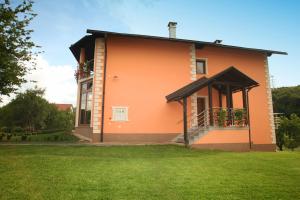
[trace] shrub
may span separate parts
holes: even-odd
[[[6,136],[8,141],[11,139],[12,135],[11,133],[7,133],[7,135]]]
[[[9,133],[10,131],[11,130],[7,127],[5,126],[1,128],[1,132],[4,133]]]
[[[54,135],[54,141],[58,141],[59,137],[59,135]]]
[[[12,131],[14,134],[20,136],[18,135],[22,135],[20,134],[25,131],[24,130],[22,127],[16,126],[18,127],[13,127]]]
[[[223,110],[223,109],[219,111],[218,114],[218,125],[222,127],[225,126],[226,116],[226,112],[227,114],[226,110]]]
[[[300,119],[297,115],[293,114],[289,117],[291,118],[283,117],[281,118],[280,125],[277,131],[276,132],[276,141],[278,146],[281,151],[283,146],[283,145],[288,148],[292,149],[292,150],[300,145]]]
[[[26,134],[22,134],[21,137],[21,141],[26,141],[27,137],[27,135]]]
[[[1,142],[4,136],[4,134],[0,133],[0,140]]]

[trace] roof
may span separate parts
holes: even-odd
[[[63,111],[67,111],[72,109],[73,105],[71,104],[54,104],[57,108],[58,110]]]
[[[191,83],[190,83],[185,86],[166,96],[167,101],[169,102],[173,101],[177,101],[184,98],[189,96],[201,89],[210,84],[214,84],[212,86],[223,93],[226,94],[226,84],[229,84],[233,93],[241,90],[243,88],[251,88],[259,85],[258,83],[237,69],[233,66],[231,66],[223,71],[209,78],[205,77],[203,77]]]
[[[91,38],[93,41],[95,37],[104,37],[107,35],[114,35],[128,37],[135,37],[147,39],[154,39],[171,41],[178,42],[183,42],[194,43],[196,46],[196,48],[202,48],[206,45],[215,46],[223,48],[227,48],[240,49],[259,52],[265,53],[269,56],[273,55],[271,54],[276,54],[287,55],[287,53],[286,52],[271,50],[260,49],[236,46],[228,45],[212,42],[201,41],[185,39],[155,36],[145,35],[136,34],[122,33],[106,31],[99,30],[95,30],[87,29],[86,33],[91,34],[85,36],[78,41],[72,45],[71,44],[70,49],[77,60],[79,60],[79,56],[78,52],[82,47],[87,45],[87,43],[91,42]],[[93,43],[92,41],[92,46],[94,46],[94,41]]]

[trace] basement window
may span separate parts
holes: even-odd
[[[196,74],[206,74],[207,70],[206,69],[206,60],[196,60]]]
[[[128,107],[121,107],[117,106],[119,107],[112,107],[112,121],[128,121]]]

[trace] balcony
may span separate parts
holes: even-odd
[[[94,66],[94,59],[90,59],[92,60],[89,60],[83,63],[84,64],[79,64],[79,65],[75,71],[74,76],[77,82],[82,79],[88,78],[92,76],[94,71],[93,72]]]

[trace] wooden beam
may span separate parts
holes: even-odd
[[[213,109],[212,98],[212,86],[210,83],[208,86],[208,90],[209,104],[209,110],[210,116],[209,114],[210,121],[210,125],[214,126],[212,125],[214,125],[213,122],[213,112],[212,107]]]
[[[222,94],[221,90],[218,90],[219,98],[219,107],[222,108]]]
[[[230,92],[230,87],[227,83],[226,88],[226,105],[229,110],[231,104],[230,101],[230,94],[231,90]]]
[[[183,98],[183,120],[184,124],[183,122],[184,125],[183,130],[184,128],[183,132],[184,130],[184,140],[185,146],[188,146],[189,142],[188,134],[187,129],[187,98],[185,98],[187,97]]]
[[[230,90],[230,108],[233,108],[233,95],[232,97],[233,93],[231,87]]]
[[[246,94],[247,96],[246,92],[246,88],[243,88],[242,91],[243,107],[245,109],[247,109],[247,99]]]

